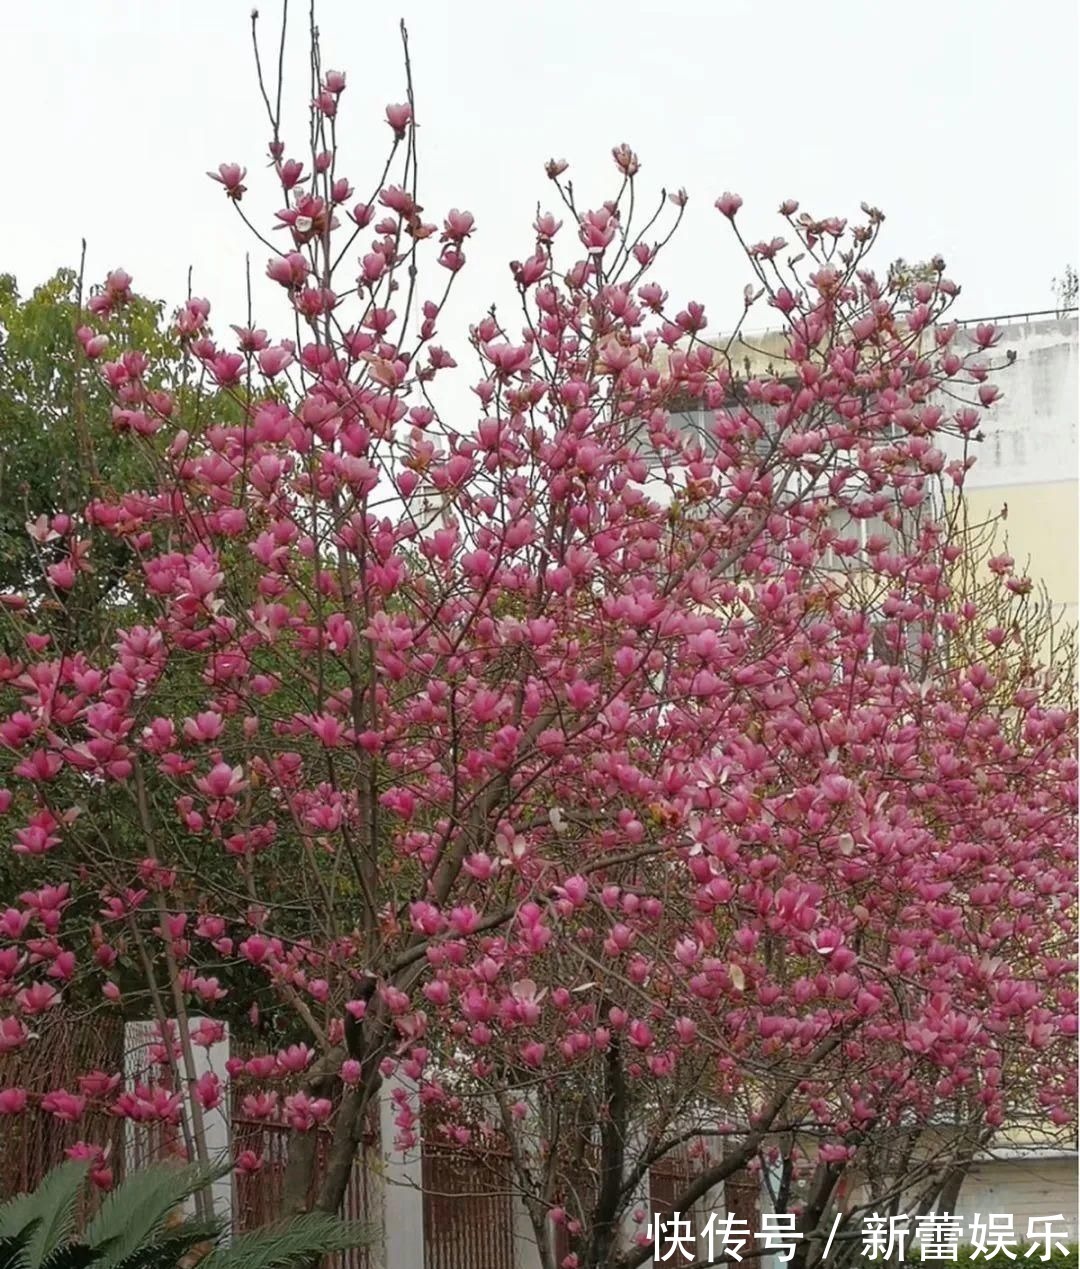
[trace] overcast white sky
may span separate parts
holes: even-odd
[[[396,24],[403,15],[410,27],[421,131],[421,200],[433,220],[452,205],[472,209],[479,225],[462,285],[462,317],[476,319],[493,299],[509,299],[508,260],[529,253],[535,203],[552,204],[542,164],[550,156],[566,157],[590,206],[614,191],[610,146],[628,140],[643,158],[642,187],[687,187],[692,199],[680,238],[658,276],[676,299],[700,298],[718,326],[738,314],[745,274],[712,201],[725,188],[743,194],[742,227],[756,239],[780,230],[775,206],[789,195],[817,214],[856,215],[864,198],[885,209],[888,218],[880,262],[941,252],[963,289],[960,316],[993,315],[1051,307],[1050,278],[1077,257],[1077,0],[817,0],[541,0],[383,0],[318,0],[325,64],[349,73],[342,115],[348,174],[360,191],[373,180],[388,137],[381,106],[404,97]],[[141,290],[174,303],[183,298],[190,263],[195,287],[231,322],[243,317],[243,250],[261,273],[267,251],[249,238],[205,170],[226,159],[248,166],[251,210],[267,217],[278,205],[263,163],[268,128],[254,89],[247,0],[69,0],[16,4],[2,5],[0,116],[4,121],[1,271],[13,271],[27,290],[62,264],[77,262],[80,236],[88,238],[91,277],[123,264]],[[293,1],[286,140],[299,146],[306,129],[305,2]],[[264,41],[272,38],[281,0],[262,0]],[[281,312],[260,301],[256,317],[282,333]]]

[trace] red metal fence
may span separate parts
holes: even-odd
[[[40,1095],[59,1088],[78,1093],[77,1076],[97,1069],[111,1073],[124,1069],[124,1025],[118,1017],[95,1020],[95,1026],[76,1025],[64,1015],[54,1014],[41,1021],[38,1040],[29,1048],[0,1055],[0,1087],[23,1087],[30,1095],[30,1103],[23,1114],[4,1118],[2,1151],[0,1155],[0,1197],[34,1189],[51,1168],[64,1161],[66,1150],[80,1140],[102,1147],[116,1177],[122,1175],[124,1165],[125,1123],[115,1117],[91,1110],[77,1123],[67,1122],[40,1108]]]
[[[678,1208],[679,1195],[689,1187],[701,1171],[701,1166],[677,1152],[661,1160],[651,1168],[649,1178],[651,1220],[666,1221]],[[752,1231],[759,1227],[760,1183],[746,1168],[730,1176],[723,1184],[724,1208],[727,1214],[745,1223],[745,1228]],[[693,1211],[680,1211],[680,1219],[689,1219],[691,1228],[699,1242],[699,1252],[711,1210],[704,1201],[699,1201]]]
[[[425,1115],[422,1169],[425,1269],[515,1269],[514,1212],[509,1154],[495,1142],[478,1148],[458,1146],[443,1138],[436,1120]]]
[[[691,1229],[696,1237],[702,1232],[708,1217],[700,1210],[687,1212],[679,1208],[679,1197],[693,1181],[700,1170],[681,1154],[676,1152],[660,1160],[649,1169],[650,1222],[666,1222],[677,1210],[680,1214],[680,1220],[689,1220]]]
[[[232,1142],[235,1151],[251,1150],[263,1160],[259,1171],[234,1176],[233,1226],[239,1233],[281,1219],[289,1130],[287,1126],[271,1125],[234,1115],[232,1122]],[[377,1133],[371,1129],[365,1134],[344,1201],[343,1216],[375,1227],[380,1223],[380,1204],[374,1178],[379,1147]],[[371,1269],[373,1262],[368,1248],[354,1248],[334,1256],[327,1262],[339,1269]],[[311,1199],[323,1173],[332,1141],[332,1132],[323,1128],[318,1133]]]

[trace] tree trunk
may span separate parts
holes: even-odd
[[[585,1263],[586,1269],[604,1269],[613,1263],[621,1211],[621,1196],[624,1174],[627,1122],[627,1103],[625,1079],[621,1059],[621,1047],[616,1033],[609,1044],[604,1068],[605,1115],[601,1123],[600,1181],[591,1224],[592,1228]]]
[[[956,1159],[945,1175],[938,1198],[937,1208],[938,1212],[953,1214],[964,1182],[973,1166],[976,1149],[986,1146],[993,1136],[992,1130],[984,1130],[978,1137],[976,1142],[963,1151]]]
[[[320,1186],[315,1206],[325,1212],[336,1213],[340,1210],[348,1189],[358,1145],[362,1142],[367,1109],[381,1087],[381,1080],[377,1077],[372,1081],[362,1083],[343,1097],[338,1112],[338,1119],[324,1177]]]
[[[282,1197],[283,1215],[294,1216],[310,1210],[318,1161],[318,1130],[305,1132],[293,1131],[289,1136]],[[338,1073],[344,1055],[342,1049],[334,1049],[325,1054],[311,1069],[303,1085],[304,1092],[317,1097],[333,1097],[339,1082]]]
[[[316,1171],[318,1136],[316,1131],[302,1133],[293,1131],[289,1136],[287,1158],[283,1181],[282,1207],[284,1216],[293,1217],[309,1211],[309,1200]]]
[[[825,1212],[845,1165],[841,1163],[819,1163],[814,1176],[800,1226],[803,1236],[796,1241],[794,1255],[788,1263],[789,1269],[811,1269],[820,1264],[826,1243],[812,1240],[810,1236],[816,1230]]]

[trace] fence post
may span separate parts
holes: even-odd
[[[540,1254],[531,1220],[524,1201],[520,1194],[513,1194],[513,1232],[515,1269],[542,1269]]]
[[[397,1131],[395,1123],[396,1103],[392,1100],[395,1089],[405,1089],[419,1122],[419,1109],[415,1085],[398,1073],[383,1080],[380,1091],[380,1133],[383,1168],[383,1198],[385,1269],[425,1269],[425,1242],[422,1179],[422,1148],[420,1144],[405,1151],[395,1148],[394,1141]]]
[[[228,1025],[226,1022],[223,1038],[207,1047],[194,1046],[194,1060],[196,1079],[209,1072],[216,1074],[226,1088],[218,1107],[203,1112],[207,1151],[212,1161],[231,1154],[231,1113],[225,1065],[230,1056],[230,1039]],[[233,1229],[233,1173],[230,1171],[213,1183],[211,1193],[215,1215],[224,1222],[227,1240]],[[189,1021],[194,1028],[203,1019],[192,1016]]]
[[[125,1023],[124,1032],[124,1064],[125,1086],[129,1089],[150,1077],[147,1048],[161,1040],[156,1022],[140,1020]],[[231,1121],[227,1095],[216,1109],[203,1111],[207,1150],[211,1160],[229,1154],[231,1145]],[[146,1128],[128,1119],[125,1123],[125,1168],[136,1170],[154,1161],[159,1152]],[[229,1035],[227,1025],[223,1038],[208,1047],[193,1046],[196,1079],[211,1071],[221,1078],[225,1077],[225,1065],[230,1055]],[[225,1223],[226,1239],[233,1228],[233,1179],[231,1171],[213,1183],[211,1193],[215,1215]],[[181,1090],[184,1096],[184,1113],[188,1114],[189,1095],[185,1085]],[[193,1027],[203,1019],[191,1016],[189,1022]],[[193,1212],[191,1200],[185,1207]]]
[[[509,1166],[509,1175],[514,1179],[512,1200],[512,1223],[514,1262],[514,1269],[543,1269],[540,1251],[528,1208],[519,1187],[517,1173],[512,1162]],[[536,1169],[536,1174],[540,1175],[540,1160],[537,1156],[537,1148],[531,1136],[523,1135],[519,1149],[529,1170]],[[533,1122],[539,1124],[540,1102],[535,1090],[521,1092],[521,1099],[528,1106]],[[548,1221],[549,1236],[554,1237],[557,1231]]]

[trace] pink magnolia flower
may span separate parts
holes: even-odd
[[[293,252],[273,259],[267,264],[267,276],[289,289],[295,289],[303,286],[310,271],[309,263],[299,252]]]
[[[258,360],[260,367],[264,374],[271,378],[285,370],[294,360],[294,355],[291,349],[284,346],[276,346],[263,349],[258,354]]]
[[[443,231],[440,241],[451,242],[458,244],[471,235],[474,225],[474,216],[469,212],[454,208],[448,213],[444,223]]]
[[[46,1093],[42,1098],[40,1104],[42,1110],[65,1122],[77,1122],[85,1112],[86,1104],[86,1097],[69,1093],[66,1089],[60,1089]]]
[[[627,144],[623,143],[613,149],[612,154],[617,168],[625,175],[629,177],[635,176],[640,169],[640,163],[638,157]]]
[[[523,262],[515,261],[511,263],[510,267],[515,280],[521,288],[529,288],[544,278],[548,271],[549,265],[546,257],[538,252]]]
[[[584,904],[589,892],[589,882],[584,876],[574,875],[564,881],[561,889],[568,901],[576,907]]]
[[[275,941],[271,940],[260,934],[255,934],[239,943],[238,951],[244,958],[257,965],[262,963],[278,954],[278,950],[275,946]]]
[[[209,1049],[224,1040],[226,1029],[224,1021],[219,1019],[203,1018],[191,1029],[191,1040],[197,1046]],[[196,979],[194,985],[204,1003],[211,1003],[225,997],[228,993],[216,986],[216,980]],[[205,994],[197,988],[200,982],[215,985],[212,991]]]
[[[60,995],[52,985],[39,981],[24,989],[16,995],[16,1001],[24,1013],[31,1016],[40,1014],[60,1003]]]
[[[61,560],[60,563],[52,563],[46,571],[49,580],[57,590],[70,590],[75,584],[75,565],[69,560]]]
[[[207,175],[224,186],[227,196],[234,201],[239,202],[246,191],[246,187],[242,183],[247,171],[236,163],[221,163],[218,168],[217,172],[208,172]]]
[[[100,1146],[84,1141],[78,1141],[65,1150],[65,1155],[69,1160],[93,1162],[100,1165],[104,1163],[105,1157],[105,1150]]]
[[[220,1080],[216,1074],[208,1071],[199,1077],[195,1085],[195,1093],[203,1109],[208,1110],[213,1109],[220,1105],[222,1100],[222,1089]]]
[[[88,360],[97,360],[109,345],[109,335],[102,333],[95,333],[90,327],[80,326],[76,333],[84,353]]]
[[[17,855],[43,855],[60,844],[60,838],[51,830],[55,823],[50,816],[35,816],[33,822],[23,829],[15,829],[15,840],[10,850]]]
[[[235,1160],[235,1170],[242,1175],[254,1175],[263,1168],[264,1158],[253,1150],[247,1149],[238,1153]]]
[[[716,208],[724,215],[730,219],[734,219],[735,215],[741,207],[743,202],[742,198],[737,194],[725,191],[715,202]]]
[[[79,1090],[87,1096],[100,1100],[108,1096],[120,1085],[121,1076],[117,1074],[111,1075],[103,1071],[97,1070],[78,1077]]]
[[[271,1120],[277,1115],[278,1099],[278,1094],[273,1091],[245,1095],[241,1104],[244,1116],[251,1119],[260,1120]]]
[[[14,766],[14,774],[31,781],[46,782],[53,780],[60,772],[64,764],[59,754],[42,749],[38,749]],[[44,853],[44,849],[34,849],[29,836],[24,837],[20,835],[25,832],[28,836],[31,830],[18,830],[21,844],[26,848],[18,853]],[[35,838],[43,843],[49,839],[42,831],[40,838]]]
[[[195,782],[196,788],[209,797],[220,799],[234,796],[245,789],[247,785],[243,777],[243,769],[239,766],[230,767],[227,763],[219,762],[213,766],[207,776],[198,778]]]
[[[192,742],[203,743],[217,739],[221,734],[224,723],[222,715],[215,711],[206,711],[199,713],[196,717],[185,719],[182,728],[185,738]]]
[[[285,1120],[294,1130],[303,1132],[309,1131],[328,1120],[333,1110],[332,1102],[326,1098],[311,1098],[302,1091],[285,1098],[283,1106],[283,1113]]]
[[[630,1041],[636,1048],[645,1049],[651,1047],[654,1041],[652,1029],[646,1021],[639,1019],[634,1019],[629,1023],[627,1034]]]
[[[508,377],[521,372],[527,369],[531,360],[531,355],[527,347],[518,347],[502,343],[491,343],[484,346],[485,354],[493,364],[499,374]]]
[[[284,1072],[295,1073],[306,1069],[313,1057],[312,1051],[304,1044],[300,1043],[291,1045],[279,1052],[276,1057],[278,1068]]]
[[[540,1068],[543,1064],[548,1047],[540,1041],[531,1041],[521,1047],[520,1053],[522,1061],[531,1068],[536,1069]]]
[[[386,107],[386,119],[396,138],[402,139],[411,120],[412,116],[411,106],[407,104],[393,104]]]
[[[13,908],[8,908],[0,914],[0,937],[16,941],[22,938],[32,919],[32,913],[27,910],[21,910]]]
[[[28,1095],[25,1089],[18,1087],[7,1087],[0,1090],[0,1115],[14,1115],[22,1113],[26,1108],[28,1101]]]

